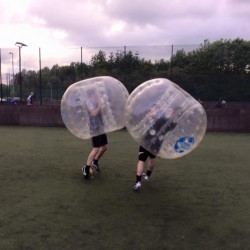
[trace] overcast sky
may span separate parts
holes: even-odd
[[[34,49],[41,47],[43,49],[52,49],[57,50],[58,59],[60,54],[60,48],[71,47],[100,47],[125,46],[169,45],[173,44],[182,45],[201,44],[206,38],[211,42],[220,39],[229,39],[242,38],[246,40],[250,40],[250,0],[173,0],[169,1],[165,0],[122,0],[0,0],[0,48],[15,48],[15,42],[19,41],[28,45],[27,48]],[[2,49],[6,54],[3,58],[9,53]],[[31,63],[31,55],[29,59]]]

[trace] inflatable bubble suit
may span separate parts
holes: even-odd
[[[197,101],[189,94],[174,83],[167,79],[159,78],[147,81],[140,85],[132,92],[127,101],[125,109],[125,123],[128,130],[132,137],[142,146],[155,155],[167,159],[172,159],[181,157],[189,153],[199,145],[206,131],[207,119],[205,111],[201,104]]]
[[[83,139],[88,139],[95,136],[117,130],[122,128],[125,126],[124,115],[125,104],[129,94],[127,90],[121,82],[114,78],[107,76],[101,76],[80,81],[70,85],[63,95],[61,103],[61,115],[64,123],[68,130],[77,137]]]

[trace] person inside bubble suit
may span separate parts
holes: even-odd
[[[90,131],[93,135],[92,139],[91,137],[92,145],[92,149],[88,156],[86,163],[86,165],[82,167],[82,173],[86,180],[90,179],[91,177],[90,170],[91,166],[95,168],[97,172],[98,172],[102,171],[100,169],[99,162],[98,162],[103,155],[107,149],[108,139],[107,141],[107,136],[104,132],[104,125],[101,112],[103,108],[103,106],[100,101],[96,92],[94,89],[91,89],[87,91],[87,99],[86,104],[89,114],[89,121]],[[102,134],[95,136],[93,136],[97,133],[102,133]]]
[[[173,118],[174,110],[172,107],[164,108],[159,105],[157,105],[146,115],[148,115],[150,122],[149,128],[147,130],[143,138],[143,143],[142,143],[146,148],[151,149],[152,152],[156,155],[157,155],[160,149],[164,139],[167,133],[168,133],[176,127],[176,122],[174,122]]]
[[[104,130],[104,125],[101,111],[103,107],[101,104],[100,98],[98,98],[98,96],[95,90],[93,89],[89,89],[87,92],[87,98],[86,105],[88,110],[90,125],[89,123],[90,129],[90,133],[103,132]]]
[[[136,181],[133,187],[133,191],[138,191],[142,185],[141,181],[142,177],[146,180],[150,180],[149,179],[154,169],[155,165],[155,160],[156,156],[160,149],[164,139],[167,133],[175,128],[177,124],[173,120],[174,109],[170,107],[164,109],[159,105],[155,105],[147,114],[149,127],[143,138],[143,145],[147,145],[146,146],[149,150],[150,148],[150,152],[141,145],[140,144],[139,150],[137,167],[136,176]],[[147,171],[143,174],[145,162],[148,161]]]

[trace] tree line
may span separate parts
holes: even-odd
[[[212,43],[206,40],[196,49],[188,53],[182,49],[173,54],[169,60],[162,59],[154,61],[143,58],[137,53],[130,51],[119,51],[108,54],[101,50],[96,55],[92,56],[90,63],[88,64],[77,62],[73,62],[69,65],[61,66],[57,64],[50,68],[46,67],[41,69],[43,96],[48,98],[52,98],[50,90],[53,88],[53,99],[60,99],[67,87],[73,83],[91,77],[107,75],[115,77],[123,83],[130,92],[140,84],[147,80],[161,77],[170,79],[196,98],[206,101],[214,101],[220,99],[224,99],[230,101],[250,101],[250,42],[239,38],[234,40],[219,40]],[[23,89],[26,93],[31,90],[38,94],[40,90],[38,85],[40,72],[22,69]],[[18,73],[15,78],[18,80]]]

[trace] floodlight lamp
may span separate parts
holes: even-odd
[[[27,46],[26,44],[20,42],[16,42],[15,45],[20,46],[18,47]]]

